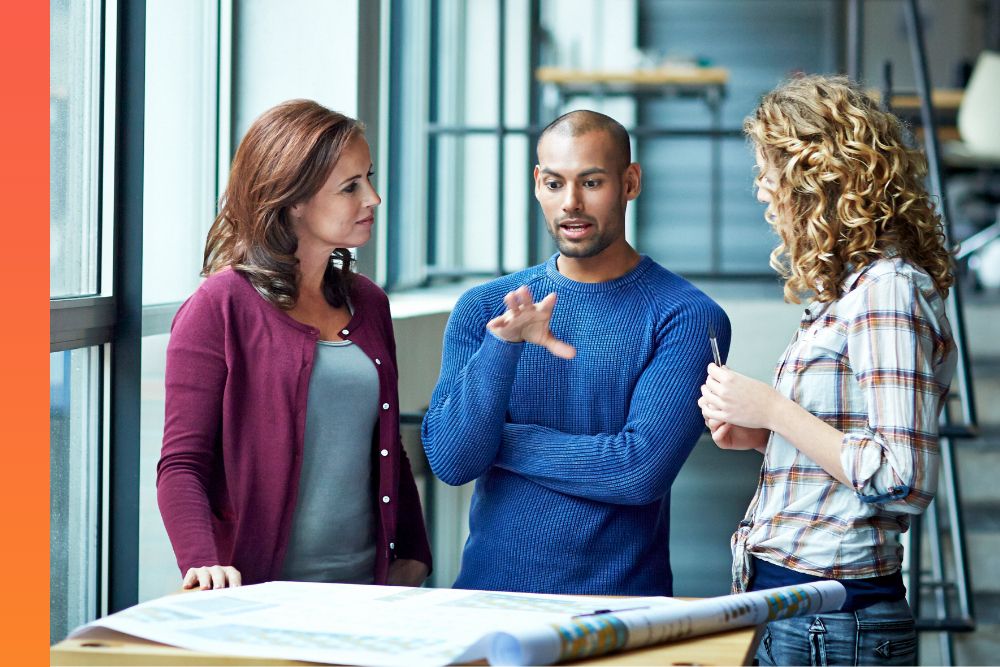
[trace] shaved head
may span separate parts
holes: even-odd
[[[578,137],[593,132],[602,132],[607,135],[614,151],[614,156],[618,162],[620,169],[624,170],[631,162],[631,153],[629,135],[623,126],[616,120],[604,114],[590,110],[575,110],[567,113],[554,120],[542,131],[538,141],[539,145],[544,141],[547,136],[554,134],[573,137]]]

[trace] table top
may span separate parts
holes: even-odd
[[[729,81],[729,70],[717,67],[669,66],[665,67],[630,70],[583,70],[559,67],[540,67],[535,70],[536,79],[541,83],[562,86],[580,86],[584,85],[599,86],[647,86],[651,87],[676,85],[683,86],[723,86]]]
[[[964,90],[960,89],[933,89],[931,95],[932,106],[938,110],[956,110],[960,107],[964,94]],[[916,94],[894,94],[892,97],[892,107],[894,110],[913,109],[919,109],[921,104],[920,99]]]
[[[197,652],[161,644],[105,629],[100,629],[91,633],[84,639],[66,639],[50,648],[50,664],[65,666],[109,666],[128,665],[143,666],[166,665],[188,666],[199,665],[310,665],[317,664],[298,661],[239,657]],[[600,657],[568,664],[603,665],[750,665],[757,646],[760,628],[749,627]]]

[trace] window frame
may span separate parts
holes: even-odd
[[[90,443],[97,452],[97,569],[87,586],[97,585],[96,607],[89,612],[95,618],[133,606],[139,601],[141,354],[143,338],[167,333],[182,301],[143,305],[143,202],[146,52],[146,0],[94,0],[100,13],[98,92],[97,153],[95,202],[97,294],[50,297],[50,354],[94,346],[99,347],[96,408],[98,442]],[[218,14],[216,101],[216,170],[212,177],[216,201],[226,185],[232,152],[239,138],[232,137],[234,107],[233,64],[235,0],[214,0]],[[358,108],[360,117],[367,117],[373,152],[379,151],[379,115],[384,67],[381,54],[382,40],[358,40]],[[381,35],[386,29],[382,3],[357,0],[359,28]],[[375,242],[357,254],[360,270],[372,275],[383,266]]]

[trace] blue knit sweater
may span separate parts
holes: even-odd
[[[632,272],[604,283],[579,283],[558,273],[555,255],[543,264],[475,287],[462,296],[451,315],[445,334],[441,374],[422,427],[423,443],[433,472],[446,483],[457,486],[477,479],[470,514],[470,532],[455,587],[528,592],[621,595],[671,595],[673,585],[669,562],[669,488],[705,426],[696,403],[711,355],[706,326],[713,322],[724,356],[728,351],[731,329],[722,308],[692,285],[644,256]],[[487,321],[504,312],[503,295],[523,284],[528,286],[537,301],[553,290],[558,296],[550,326],[555,336],[576,347],[575,359],[561,360],[537,345],[506,343],[486,330]]]

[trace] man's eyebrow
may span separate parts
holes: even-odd
[[[577,173],[576,177],[579,178],[590,176],[596,174],[606,174],[609,172],[605,169],[600,167],[593,167]],[[546,167],[540,168],[540,173],[561,177],[561,174],[553,170]]]

